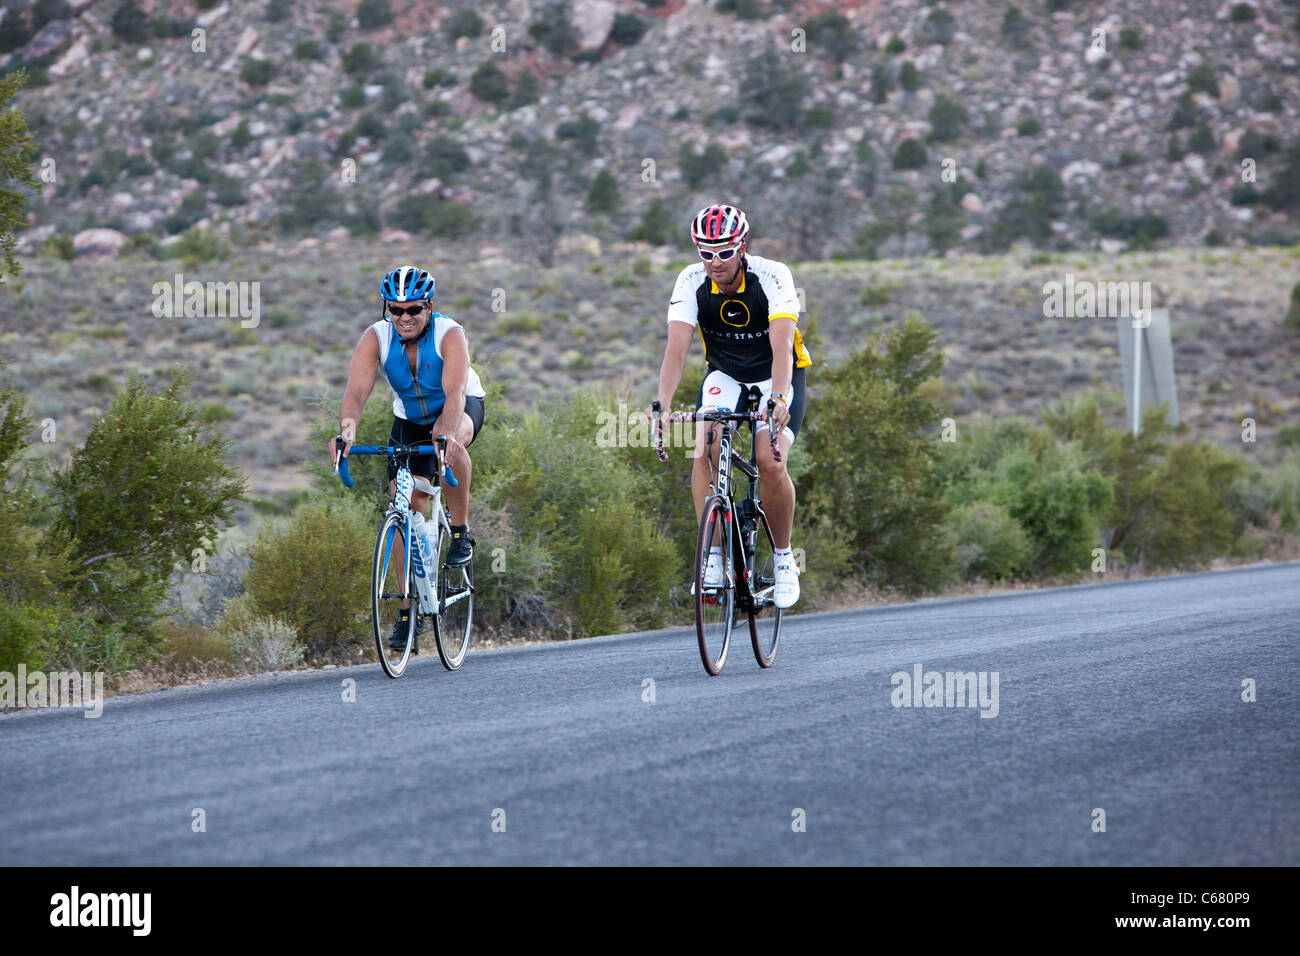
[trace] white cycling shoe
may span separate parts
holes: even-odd
[[[711,551],[707,560],[704,575],[704,589],[720,588],[724,586],[723,565],[721,553]],[[692,596],[695,592],[695,584],[692,582],[691,589]]]
[[[800,595],[799,576],[798,568],[789,557],[776,564],[774,571],[774,579],[773,602],[777,608],[784,609],[791,607],[798,601]]]

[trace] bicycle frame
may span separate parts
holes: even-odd
[[[402,516],[403,556],[404,566],[411,568],[416,579],[416,595],[408,594],[403,580],[402,600],[413,597],[430,613],[442,614],[446,608],[467,598],[473,591],[466,590],[447,601],[435,594],[430,582],[430,573],[436,576],[438,568],[426,569],[417,545],[413,548],[411,499],[414,489],[414,477],[407,464],[411,456],[435,455],[437,463],[431,495],[436,519],[446,533],[451,534],[442,502],[442,480],[454,488],[459,483],[445,463],[445,437],[439,436],[435,445],[397,446],[352,445],[349,455],[383,455],[396,465],[397,473],[394,482],[394,493],[387,515],[397,513]],[[336,468],[343,484],[349,488],[355,483],[349,474],[346,457],[339,457]],[[342,439],[340,435],[336,440],[342,447]]]
[[[675,413],[669,416],[671,421],[707,422],[711,428],[705,444],[710,466],[709,498],[721,495],[727,506],[726,538],[744,574],[737,577],[745,586],[737,589],[737,611],[758,610],[771,604],[774,585],[755,591],[755,569],[753,563],[760,519],[769,527],[758,491],[760,480],[757,465],[758,412],[748,410],[748,406],[758,402],[762,394],[755,388],[745,395],[747,411],[741,412],[697,412],[689,414]],[[732,435],[740,422],[748,422],[751,430],[750,454],[748,459],[736,454],[732,445]],[[732,468],[734,464],[748,480],[747,494],[737,502],[732,485]],[[716,464],[710,453],[714,424],[720,425],[719,450]],[[778,439],[769,426],[770,440],[776,460],[780,461]],[[658,451],[661,460],[667,460],[660,434]],[[657,401],[652,404],[656,415],[662,414]],[[768,415],[770,419],[774,402],[768,401]],[[739,537],[734,536],[733,529],[739,529]]]

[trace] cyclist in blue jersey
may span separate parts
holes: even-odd
[[[404,265],[386,275],[380,285],[385,316],[365,329],[356,346],[340,411],[340,434],[345,440],[344,456],[355,441],[357,424],[380,371],[394,392],[391,444],[431,443],[438,434],[447,436],[445,458],[458,483],[442,487],[450,510],[452,542],[446,563],[462,564],[471,560],[473,539],[468,532],[471,461],[467,449],[481,429],[484,418],[484,391],[477,374],[469,364],[468,342],[461,324],[432,309],[435,280],[426,270]],[[423,515],[433,488],[428,481],[436,466],[434,455],[412,457],[409,464],[416,483],[411,500],[411,509]],[[329,440],[331,463],[336,456],[335,439]],[[390,494],[396,470],[389,464]]]

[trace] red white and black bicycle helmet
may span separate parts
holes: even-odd
[[[749,225],[745,214],[735,206],[715,204],[702,209],[692,221],[691,230],[692,239],[696,244],[719,245],[737,244],[746,239],[749,231]]]

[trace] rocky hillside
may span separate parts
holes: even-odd
[[[436,2],[432,0],[0,0],[0,72],[26,66],[32,79],[19,98],[38,140],[44,195],[33,199],[22,252],[153,255],[192,226],[215,229],[237,247],[311,237],[339,242],[366,235],[438,239],[442,259],[501,255],[549,264],[567,248],[628,240],[678,245],[689,213],[718,196],[744,205],[771,254],[800,259],[1001,251],[1019,239],[1053,250],[1296,242],[1300,191],[1300,13],[1294,0],[1130,0],[1120,5],[1074,0],[853,0],[832,4],[805,0]]]

